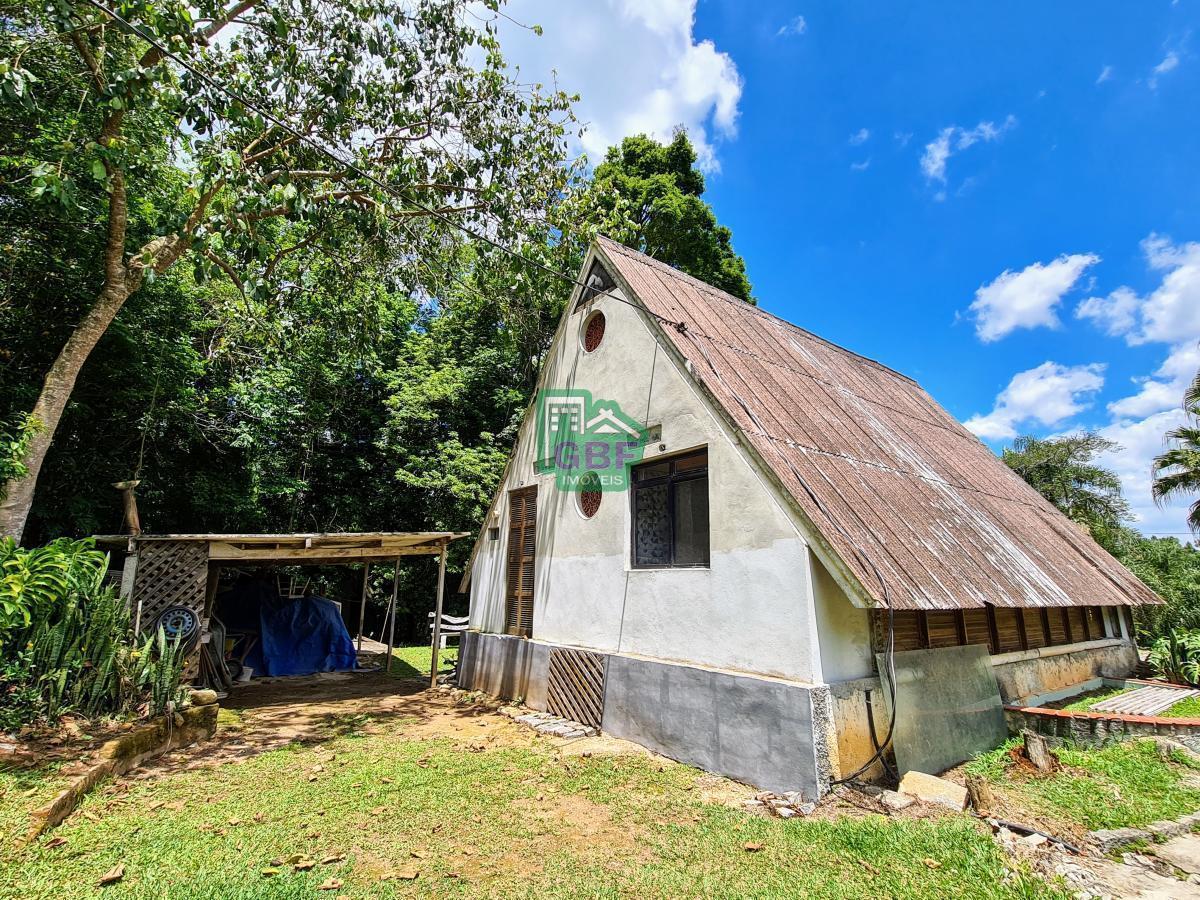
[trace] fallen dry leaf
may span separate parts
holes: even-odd
[[[745,843],[743,849],[747,852],[759,852],[763,850],[765,845],[758,843]]]
[[[937,869],[941,867],[941,863],[931,858],[926,857],[923,861],[924,865],[930,869]]]
[[[153,811],[165,806],[165,801],[160,800],[156,800],[148,804],[148,810]]]
[[[342,887],[343,883],[340,879],[334,878],[329,878],[315,889],[322,891],[335,890]]]
[[[386,807],[382,806],[378,806],[369,810],[369,814],[375,816],[380,815],[386,811]]]
[[[316,864],[315,860],[307,858],[303,858],[292,864],[295,871],[307,871],[312,869]]]
[[[332,854],[324,857],[320,860],[322,865],[328,865],[343,861],[345,858],[345,854]]]
[[[266,818],[265,814],[261,812],[256,812],[253,818],[256,823],[262,823]]]
[[[241,824],[241,820],[238,818],[232,818],[228,820],[228,824],[235,827]]]
[[[411,855],[415,858],[422,859],[426,858],[430,855],[428,851],[421,849],[415,849],[410,851]]]
[[[124,863],[119,863],[102,876],[98,882],[98,886],[102,887],[120,882],[123,878],[125,873],[125,867]]]
[[[55,836],[45,843],[44,847],[47,849],[52,849],[63,845],[67,843],[66,839],[60,836]]]
[[[279,874],[280,869],[274,866],[270,866],[261,870],[262,877],[271,877],[275,875]]]
[[[83,818],[87,819],[88,821],[95,822],[99,822],[101,817],[90,811],[84,811],[82,814]]]
[[[859,858],[858,863],[873,876],[879,874],[879,870],[865,860]]]

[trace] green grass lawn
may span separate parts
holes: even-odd
[[[1200,718],[1200,698],[1194,697],[1178,702],[1159,715],[1172,718]]]
[[[48,802],[65,787],[69,779],[58,774],[59,764],[41,768],[0,770],[0,856],[5,855],[16,842],[24,837],[29,827],[29,813]]]
[[[1184,782],[1191,771],[1200,769],[1200,764],[1179,753],[1169,761],[1161,760],[1152,741],[1135,741],[1089,750],[1064,747],[1056,751],[1063,768],[1051,775],[1037,776],[1018,771],[1012,764],[1010,750],[1021,742],[1014,738],[997,749],[976,758],[965,767],[967,772],[986,776],[1003,801],[1080,830],[1143,826],[1157,820],[1171,819],[1200,810],[1200,790]]]
[[[826,821],[767,820],[703,799],[697,770],[642,755],[560,756],[543,740],[508,746],[486,742],[487,728],[464,716],[468,738],[408,739],[403,721],[367,722],[361,729],[318,745],[291,746],[209,771],[191,771],[99,789],[64,825],[21,854],[0,860],[0,898],[245,898],[510,896],[515,897],[934,897],[963,895],[988,898],[1062,896],[1056,889],[1009,868],[1002,853],[979,825],[965,817],[902,822],[873,816]],[[98,889],[97,880],[121,862],[126,867],[121,883]],[[288,859],[314,865],[298,872]],[[51,848],[51,836],[66,842]]]
[[[421,645],[419,646],[399,647],[393,648],[393,658],[392,675],[400,677],[429,677],[432,657],[432,645]],[[452,646],[439,651],[439,671],[448,671],[456,662],[458,655],[458,646]],[[386,661],[386,654],[379,658]]]
[[[1079,699],[1067,705],[1060,707],[1063,711],[1082,712],[1090,711],[1095,704],[1127,692],[1129,688],[1103,688],[1088,692]]]

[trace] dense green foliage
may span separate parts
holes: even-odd
[[[580,208],[612,238],[670,264],[737,297],[754,302],[743,258],[733,251],[731,230],[719,224],[711,207],[701,198],[705,188],[704,176],[695,166],[696,154],[685,133],[681,131],[665,146],[644,135],[626,137],[620,146],[611,148],[595,171],[592,190]]]
[[[1129,508],[1121,493],[1121,482],[1115,474],[1094,462],[1097,455],[1115,448],[1115,444],[1094,433],[1084,432],[1057,438],[1039,439],[1023,435],[1001,453],[1003,461],[1069,518],[1097,534],[1116,527],[1128,517]]]
[[[43,547],[25,550],[6,538],[0,542],[0,646],[0,730],[10,730],[39,718],[52,720],[69,711],[89,717],[125,714],[136,710],[156,714],[181,701],[182,653],[161,633],[139,645],[132,635],[129,607],[105,581],[108,556],[94,549],[90,542],[61,539]]]
[[[113,172],[120,173],[128,197],[125,246],[145,248],[202,209],[207,224],[197,229],[182,261],[146,277],[124,303],[79,374],[40,475],[24,542],[120,530],[122,510],[112,483],[138,477],[142,523],[150,531],[474,530],[484,515],[586,245],[601,230],[748,298],[743,266],[701,195],[704,183],[685,135],[665,146],[643,137],[630,140],[588,179],[565,158],[567,99],[511,80],[490,32],[453,2],[323,4],[302,2],[246,10],[236,38],[199,47],[189,37],[207,26],[186,3],[156,2],[122,8],[159,37],[177,36],[207,70],[276,109],[313,110],[311,133],[332,143],[363,127],[391,136],[391,151],[375,146],[360,164],[393,187],[407,186],[413,203],[464,205],[455,222],[486,230],[567,279],[512,258],[435,217],[395,214],[395,196],[345,176],[314,177],[330,165],[213,89],[181,72],[82,3],[60,5],[52,15],[1,0],[0,57],[21,58],[7,73],[0,125],[0,231],[7,257],[0,314],[0,423],[0,483],[22,475],[32,429],[25,426],[47,372],[103,285]],[[433,587],[429,566],[403,567],[399,637],[418,638]],[[88,24],[88,46],[104,45],[107,86],[98,94],[77,46],[47,37],[63,17]],[[376,40],[395,65],[365,81],[348,77],[361,42]],[[418,17],[428,33],[378,35],[372,17],[394,13]],[[94,140],[117,103],[123,110],[119,153]],[[407,149],[430,115],[448,151]],[[307,41],[343,62],[331,67],[292,52]],[[351,577],[330,572],[328,591],[354,596]],[[415,67],[423,67],[417,82],[383,97]],[[328,180],[360,193],[332,201]],[[460,567],[468,547],[457,546],[450,569]],[[469,46],[487,51],[483,58],[463,56]]]
[[[1151,647],[1148,660],[1159,675],[1177,683],[1195,685],[1200,684],[1200,629],[1181,629],[1169,628],[1167,633],[1158,638]]]
[[[1173,628],[1200,628],[1200,551],[1193,544],[1185,544],[1173,537],[1146,537],[1127,525],[1130,511],[1117,476],[1096,462],[1096,456],[1116,446],[1095,434],[1086,432],[1057,438],[1040,439],[1024,436],[1002,452],[1002,460],[1067,516],[1089,530],[1093,538],[1167,602],[1161,607],[1139,607],[1135,614],[1139,630],[1149,643],[1165,635]]]

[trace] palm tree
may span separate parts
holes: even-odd
[[[1167,433],[1164,439],[1172,446],[1154,459],[1152,466],[1154,480],[1152,488],[1154,499],[1160,503],[1181,496],[1200,495],[1200,371],[1184,394],[1184,406],[1189,418],[1185,423]],[[1188,523],[1193,531],[1200,533],[1200,498],[1190,506]]]

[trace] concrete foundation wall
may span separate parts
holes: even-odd
[[[829,718],[829,700],[826,689],[791,682],[614,654],[607,655],[602,730],[609,734],[635,742],[674,759],[772,791],[801,790],[807,798],[816,798],[828,785],[828,754],[825,742]],[[510,699],[525,698],[526,705],[545,710],[545,681],[551,644],[505,636],[472,632],[464,635],[459,667],[459,685]]]
[[[1051,692],[1095,678],[1123,678],[1131,674],[1137,663],[1137,654],[1132,644],[1121,639],[1110,639],[1065,647],[1059,647],[993,656],[992,661],[1003,703],[1019,705],[1026,698]],[[867,696],[869,691],[875,704],[874,726],[877,739],[882,741],[886,735],[889,717],[888,697],[877,676],[831,683],[833,734],[830,767],[834,777],[844,777],[870,758],[874,749],[869,722]],[[868,774],[869,779],[883,776],[882,766],[876,765]]]
[[[1048,693],[1098,677],[1119,679],[1132,675],[1138,661],[1136,648],[1132,643],[1123,639],[1107,639],[1082,644],[1001,655],[992,657],[1002,700],[1006,703],[1018,703],[1025,698]]]
[[[481,691],[504,699],[519,701],[534,709],[546,710],[545,692],[548,670],[550,646],[512,636],[466,632],[462,635],[458,664],[458,683],[461,688]]]

